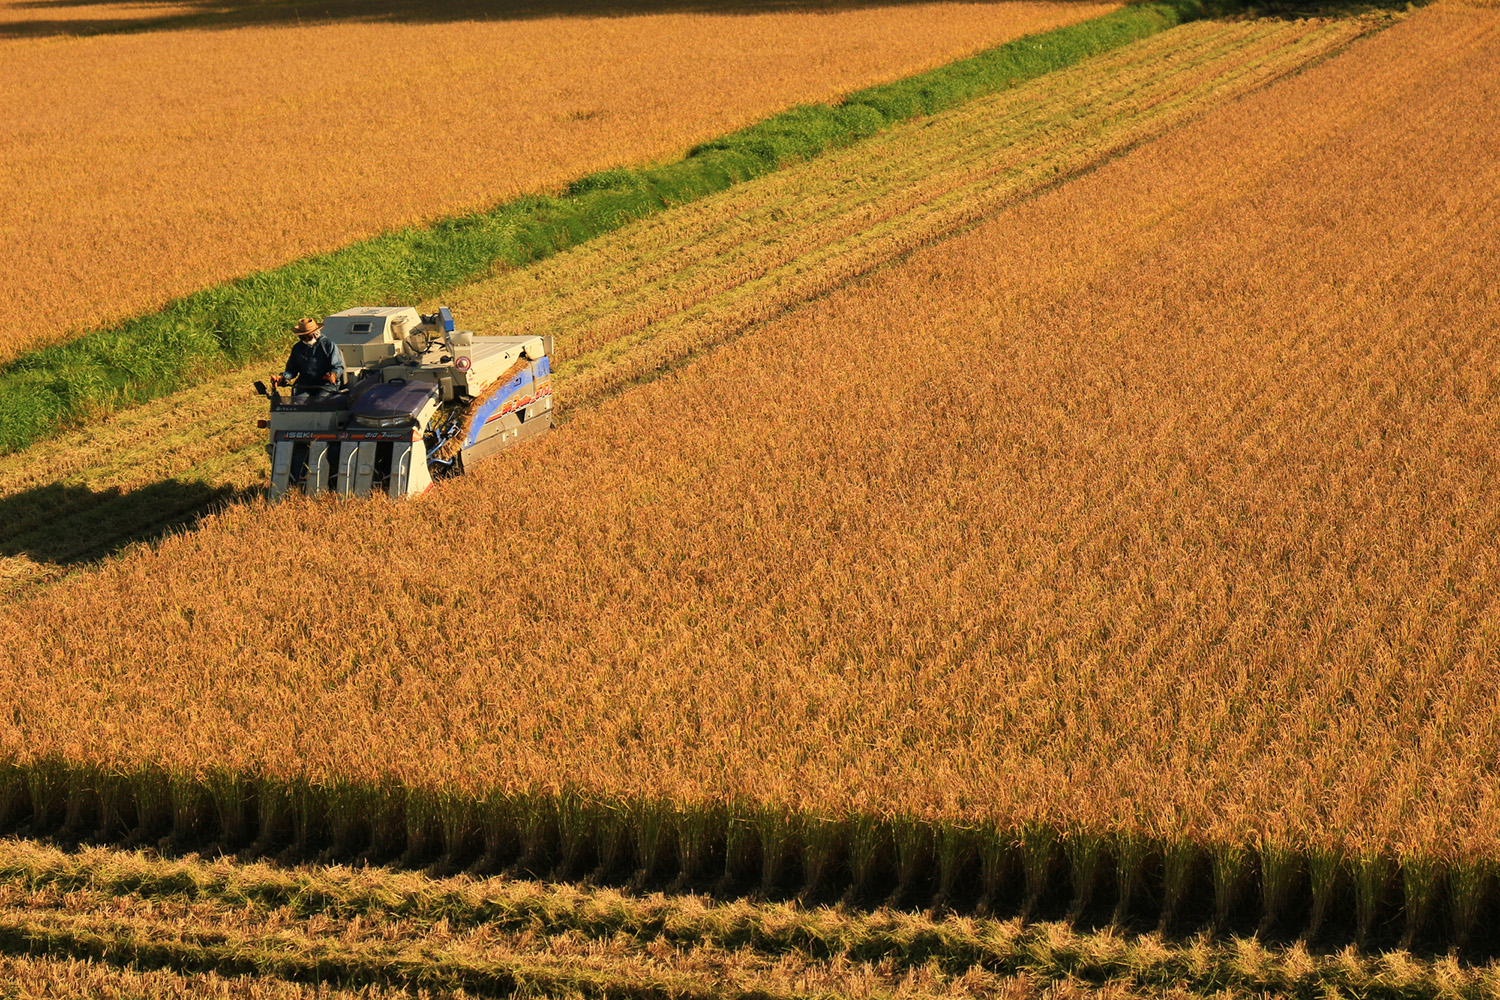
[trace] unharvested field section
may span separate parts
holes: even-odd
[[[703,877],[708,861],[776,879],[893,884],[970,879],[993,897],[1035,898],[1056,881],[1170,916],[1199,893],[1219,922],[1246,911],[1297,931],[1346,913],[1362,935],[1434,934],[1447,942],[1494,923],[1500,697],[1492,669],[1500,639],[1496,441],[1500,428],[1495,233],[1500,222],[1500,12],[1438,4],[1326,61],[743,337],[678,372],[579,415],[562,433],[416,503],[236,508],[206,527],[0,611],[13,666],[0,680],[13,717],[0,723],[12,808],[118,826],[364,843],[491,843],[566,832],[587,851]]]
[[[489,334],[546,332],[556,338],[557,378],[564,417],[620,391],[889,259],[940,236],[1317,59],[1383,22],[1354,19],[1332,22],[1195,23],[885,134],[630,226],[544,263],[457,290],[445,299],[464,325]],[[248,392],[248,373],[236,373],[168,398],[93,422],[86,428],[0,459],[0,593],[55,577],[67,568],[250,492],[264,481],[263,435],[253,427],[263,403]]]
[[[1095,16],[1118,4],[1019,2],[759,9],[753,3],[691,14],[615,7],[581,14],[500,6],[423,16],[326,19],[321,9],[298,20],[225,30],[208,23],[135,34],[0,40],[0,179],[8,195],[0,227],[0,312],[27,319],[0,331],[0,358],[160,305],[170,298],[386,230],[485,207],[523,193],[550,189],[596,169],[680,156],[689,146],[795,104],[829,100],[854,89],[920,71],[1022,35]],[[0,18],[0,35],[20,33],[28,17],[46,19],[49,10],[13,2]]]

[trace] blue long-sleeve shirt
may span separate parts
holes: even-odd
[[[327,387],[325,377],[330,371],[335,373],[337,382],[341,382],[344,374],[344,364],[339,347],[322,335],[307,343],[299,341],[292,348],[283,375],[287,379],[295,378],[295,386],[304,388]]]

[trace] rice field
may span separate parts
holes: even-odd
[[[871,191],[847,197],[878,234],[883,217],[922,219],[888,264],[815,186],[807,201],[712,216],[675,244],[667,217],[641,227],[640,258],[557,258],[546,320],[569,329],[567,391],[586,403],[559,433],[415,502],[240,504],[179,535],[0,608],[0,636],[15,665],[0,675],[0,825],[151,841],[550,871],[634,873],[634,880],[1017,913],[1396,947],[1492,950],[1500,900],[1497,807],[1497,484],[1500,162],[1500,10],[1440,1],[1351,46],[1330,26],[1203,28],[1179,54],[1182,78],[1223,98],[1174,112],[1183,91],[1113,71],[1140,98],[1011,108],[1058,121],[1059,141],[913,173],[871,167]],[[777,994],[804,972],[742,965],[705,943],[629,975],[703,976]],[[1424,987],[1399,950],[1352,992],[1490,995],[1493,982],[1444,969]],[[39,935],[148,935],[128,913],[87,909],[40,915]],[[242,952],[273,925],[210,905],[179,919]],[[701,236],[741,225],[758,234],[722,271],[692,258]],[[524,274],[470,292],[474,312],[514,317]],[[759,247],[802,239],[831,275],[822,285],[798,273],[797,253]],[[1257,979],[1253,993],[1320,991],[1355,952],[1290,987]],[[734,312],[735,290],[795,287],[768,311]],[[1256,77],[1255,59],[1298,48],[1318,54]],[[534,958],[463,939],[509,974]],[[1253,941],[1225,960],[1236,970],[1270,963]],[[1077,157],[1061,134],[1075,124],[1102,152]],[[313,948],[301,926],[277,939],[302,956]],[[680,338],[715,296],[730,308]],[[574,977],[579,956],[566,949],[545,959]],[[606,299],[635,311],[616,329]]]
[[[631,226],[548,262],[458,290],[446,298],[464,324],[493,335],[548,332],[556,338],[564,418],[886,261],[995,211],[1334,51],[1385,22],[1367,18],[1336,21],[1194,23],[1048,78],[891,131],[861,144]],[[109,416],[75,433],[0,459],[0,592],[23,590],[135,539],[191,522],[206,509],[246,497],[265,480],[265,461],[254,422],[263,404],[247,390],[252,373],[235,372],[169,398]]]
[[[145,10],[133,5],[38,5],[12,0],[0,5],[0,105],[0,175],[8,200],[0,225],[0,312],[16,319],[0,331],[0,359],[160,306],[171,298],[388,230],[481,209],[525,193],[553,190],[592,170],[678,157],[689,147],[792,105],[829,99],[870,84],[899,78],[1026,34],[1097,16],[1119,4],[1024,2],[856,6],[834,3],[763,8],[730,4],[709,12],[658,6],[479,5],[449,6],[251,4],[218,9],[186,4]]]

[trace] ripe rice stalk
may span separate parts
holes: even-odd
[[[1103,832],[1076,826],[1064,832],[1060,839],[1069,867],[1069,875],[1073,897],[1064,922],[1076,922],[1090,902],[1097,884],[1107,867],[1114,867],[1109,849],[1113,840]]]
[[[10,829],[16,824],[20,817],[31,811],[29,796],[29,784],[26,768],[10,759],[0,764],[0,829]]]
[[[630,815],[617,803],[604,798],[603,801],[595,801],[594,856],[598,863],[598,872],[603,876],[618,871],[630,854]]]
[[[406,813],[407,801],[405,791],[390,775],[385,775],[377,780],[367,783],[366,791],[368,808],[365,818],[371,834],[367,852],[373,857],[384,858],[395,856],[401,851],[407,827]],[[482,809],[488,806],[489,800],[488,796],[476,805]]]
[[[522,854],[522,807],[516,794],[502,786],[487,790],[481,801],[482,831],[484,854],[477,866],[483,870],[501,871]]]
[[[810,813],[795,816],[802,867],[803,883],[800,895],[807,897],[820,893],[840,879],[840,868],[848,865],[850,857],[851,823],[847,820],[833,819]]]
[[[62,834],[69,837],[78,837],[92,831],[98,816],[98,778],[96,768],[78,768],[68,785],[63,811]]]
[[[481,804],[472,796],[446,789],[439,792],[436,797],[436,806],[440,820],[442,858],[446,864],[455,865],[478,849],[482,843],[483,818]]]
[[[1117,901],[1111,919],[1112,923],[1119,925],[1125,923],[1131,908],[1144,883],[1147,865],[1154,852],[1155,846],[1151,838],[1137,830],[1125,829],[1114,832],[1110,854],[1113,858]]]
[[[848,898],[852,900],[869,892],[875,882],[883,877],[888,877],[895,864],[895,831],[886,819],[867,813],[853,815],[848,821],[848,859],[851,875]]]
[[[213,802],[201,777],[196,774],[174,771],[169,774],[168,783],[171,813],[171,837],[176,844],[187,844],[193,842],[211,823],[215,811]]]
[[[696,884],[705,877],[716,859],[721,858],[725,849],[727,819],[725,809],[713,803],[697,802],[677,807],[674,811],[674,832],[672,839],[676,846],[680,882],[684,884]]]
[[[373,837],[369,821],[377,808],[372,784],[364,782],[344,780],[329,783],[324,790],[327,814],[326,819],[333,851],[343,854],[352,854],[368,847]]]
[[[1453,940],[1456,949],[1460,951],[1467,949],[1475,930],[1485,924],[1487,915],[1493,912],[1493,896],[1495,884],[1495,863],[1481,856],[1455,859],[1446,865],[1447,874],[1446,895],[1449,902]]]
[[[96,786],[98,798],[98,827],[92,839],[108,842],[121,840],[134,828],[136,811],[132,782],[129,775],[113,768],[101,768],[96,777]],[[0,808],[0,829],[10,828]]]
[[[563,788],[557,795],[557,831],[559,851],[557,870],[560,876],[579,870],[598,849],[605,836],[602,831],[606,809],[598,804],[585,790],[575,788],[570,785]]]
[[[678,849],[675,838],[675,810],[671,802],[662,798],[650,797],[631,802],[631,815],[629,826],[634,842],[634,862],[637,869],[635,881],[641,885],[658,876],[674,859]]]
[[[1201,845],[1191,837],[1179,837],[1162,844],[1162,907],[1159,919],[1159,930],[1167,930],[1173,926],[1180,910],[1189,897],[1194,883],[1202,876],[1210,861]]]
[[[1225,928],[1244,891],[1245,887],[1254,880],[1256,856],[1243,844],[1236,842],[1215,842],[1209,850],[1213,887],[1214,905],[1214,927]]]
[[[289,839],[293,828],[292,791],[289,784],[268,774],[259,774],[254,781],[254,791],[256,799],[257,834],[251,850],[257,853],[271,853],[274,847]],[[139,809],[141,805],[141,797],[137,791],[136,801]],[[402,835],[403,843],[405,832],[403,828]]]
[[[760,860],[760,880],[762,889],[767,891],[780,887],[788,876],[788,862],[802,853],[801,831],[789,809],[774,803],[757,803],[751,813]]]
[[[764,880],[760,833],[753,804],[736,803],[728,808],[726,816],[723,881],[728,884],[749,883],[757,879]]]
[[[326,842],[328,807],[324,785],[304,778],[296,778],[289,782],[287,793],[287,813],[290,823],[291,847],[298,855],[307,856],[313,853],[315,848]],[[432,839],[429,832],[436,817],[418,789],[408,793],[409,800],[414,794],[419,801],[408,806],[407,849],[411,857],[420,857]],[[413,813],[427,821],[414,824],[412,820]]]
[[[1032,819],[1021,826],[1018,839],[1023,867],[1025,896],[1021,906],[1023,919],[1034,913],[1043,897],[1053,886],[1061,838],[1059,832],[1053,825]]]
[[[892,896],[892,905],[898,905],[903,895],[928,878],[933,871],[937,854],[937,841],[941,827],[929,821],[897,816],[890,820],[894,853],[896,888]]]
[[[1392,881],[1398,870],[1398,865],[1394,858],[1382,851],[1367,851],[1352,857],[1351,871],[1354,896],[1357,940],[1362,943],[1368,940],[1378,918]]]
[[[1282,838],[1266,835],[1261,838],[1258,851],[1261,891],[1262,918],[1257,932],[1263,936],[1277,926],[1300,896],[1299,889],[1305,877],[1303,856]]]
[[[1325,846],[1314,846],[1308,849],[1306,858],[1311,898],[1309,921],[1304,937],[1311,940],[1317,938],[1330,916],[1334,913],[1339,902],[1348,890],[1349,876],[1352,866],[1341,851]]]
[[[1024,897],[1025,866],[1022,845],[1014,829],[993,824],[988,824],[977,831],[976,837],[980,866],[981,895],[978,908],[985,913],[1003,908],[1008,911]]]
[[[979,863],[981,832],[976,828],[951,821],[938,823],[933,833],[934,849],[934,861],[937,871],[938,897],[934,905],[941,907],[961,892],[984,891],[985,878]]]
[[[1440,858],[1425,853],[1411,853],[1399,860],[1400,879],[1403,892],[1403,912],[1405,923],[1401,944],[1402,948],[1409,949],[1417,938],[1426,928],[1431,918],[1438,910],[1444,886],[1452,880]]]
[[[169,834],[172,828],[173,816],[173,804],[170,774],[158,766],[147,764],[136,769],[130,776],[130,781],[135,809],[136,828],[131,835],[135,841],[149,843]]]
[[[558,830],[561,822],[556,796],[534,786],[519,799],[520,813],[521,853],[516,863],[521,871],[542,872],[549,868],[553,851],[559,840]]]
[[[73,771],[64,761],[54,758],[31,761],[31,766],[24,771],[31,808],[30,825],[32,829],[43,832],[52,830],[60,815],[74,776]]]
[[[247,813],[253,797],[253,786],[231,768],[220,766],[207,769],[201,778],[204,794],[212,810],[207,823],[218,836],[222,845],[232,850],[249,844],[251,837]],[[112,818],[118,807],[113,803],[121,790],[120,783],[108,774],[100,774],[100,813],[101,829],[106,829],[115,822]],[[334,827],[337,844],[339,827],[331,817],[339,812],[334,796],[330,796],[330,822]]]

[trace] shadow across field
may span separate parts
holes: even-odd
[[[11,20],[0,22],[0,37],[32,37],[304,25],[314,23],[444,23],[464,21],[514,21],[564,17],[603,18],[661,14],[755,15],[773,13],[832,13],[928,4],[934,0],[429,0],[239,0],[182,0],[157,9],[133,0],[22,0],[9,5]],[[965,0],[1002,6],[1012,0]],[[1064,2],[1093,2],[1089,0],[1060,0]]]
[[[379,23],[434,24],[468,21],[517,21],[550,18],[615,18],[659,14],[758,15],[776,13],[824,14],[929,4],[935,0],[367,0],[188,0],[160,5],[143,4],[138,0],[22,0],[8,5],[9,19],[0,20],[0,38],[13,38],[297,26],[322,23]],[[1212,0],[1204,6],[1215,16],[1306,17],[1404,10],[1408,0]],[[1014,0],[964,0],[1001,6]],[[1057,0],[1061,2],[1094,2],[1090,0]]]
[[[1016,828],[857,814],[825,816],[777,806],[741,804],[680,805],[661,799],[614,798],[570,788],[468,798],[405,786],[398,780],[321,782],[211,766],[195,775],[145,765],[129,772],[53,757],[0,767],[0,834],[45,840],[70,849],[89,843],[291,864],[306,862],[393,866],[446,875],[460,872],[624,887],[633,893],[695,891],[722,900],[743,898],[1058,921],[1083,930],[1156,931],[1181,942],[1202,934],[1254,937],[1269,944],[1303,943],[1326,955],[1352,945],[1374,953],[1394,948],[1427,957],[1451,956],[1467,965],[1500,957],[1500,883],[1467,879],[1468,861],[1377,853],[1351,854],[1286,845],[1273,852],[1242,844],[1037,824]]]
[[[253,495],[256,491],[230,486],[216,486],[200,481],[170,479],[127,491],[117,487],[97,489],[88,486],[53,482],[0,499],[0,557],[26,556],[35,562],[68,568],[105,558],[135,543],[154,541],[172,532],[193,525],[205,515]]]

